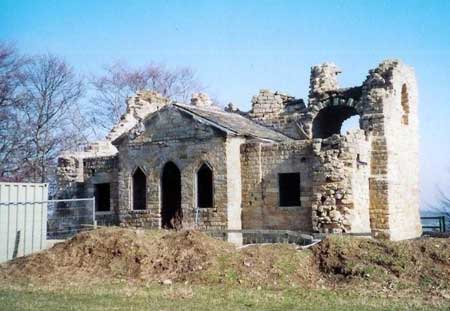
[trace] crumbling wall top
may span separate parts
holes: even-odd
[[[107,136],[106,139],[110,141],[114,141],[117,138],[137,125],[141,121],[149,114],[158,110],[171,101],[169,99],[164,97],[160,94],[156,92],[152,91],[140,91],[136,93],[136,95],[132,96],[127,99],[127,107],[126,111],[122,116],[120,121],[113,128]]]
[[[341,73],[341,70],[333,63],[325,63],[311,67],[310,86],[310,97],[317,96],[319,94],[330,91],[339,89],[339,84],[337,79],[337,75]]]
[[[206,108],[211,107],[214,105],[213,101],[209,98],[208,94],[200,92],[198,93],[193,93],[191,99],[191,105],[201,108]]]

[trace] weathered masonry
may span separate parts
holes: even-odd
[[[73,197],[97,196],[97,218],[99,222],[129,226],[160,228],[241,229],[283,229],[307,232],[336,233],[370,233],[375,237],[397,240],[418,237],[421,233],[419,216],[417,87],[413,69],[395,60],[387,60],[371,71],[361,86],[339,89],[337,76],[340,72],[334,64],[327,63],[312,67],[308,105],[302,100],[281,93],[262,90],[252,98],[252,110],[244,113],[231,104],[224,111],[212,103],[205,94],[194,94],[190,104],[175,103],[153,92],[143,91],[128,99],[126,112],[104,141],[93,143],[83,152],[66,152],[60,156],[58,166],[60,196]],[[359,128],[346,133],[341,133],[342,122],[353,116],[359,117]]]

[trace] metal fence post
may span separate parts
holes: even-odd
[[[95,230],[97,227],[96,215],[94,214],[96,214],[95,197],[96,196],[93,196],[92,201],[92,206],[93,204],[92,210],[93,210],[92,214],[93,218],[93,224]]]
[[[195,210],[195,223],[197,227],[198,225],[199,210],[198,206]]]

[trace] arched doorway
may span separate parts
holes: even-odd
[[[182,225],[181,193],[181,176],[180,171],[176,165],[172,161],[165,164],[163,170],[161,184],[162,189],[161,224],[162,228],[169,229],[180,229]]]

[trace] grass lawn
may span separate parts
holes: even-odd
[[[172,310],[317,310],[425,310],[449,310],[450,306],[443,304],[442,300],[438,299],[434,302],[429,300],[425,301],[419,297],[390,298],[381,296],[375,297],[345,291],[321,290],[310,290],[298,288],[280,290],[262,289],[250,289],[239,286],[219,285],[206,286],[177,284],[173,285],[160,285],[154,284],[137,286],[124,283],[97,285],[92,285],[80,287],[74,285],[52,286],[53,287],[9,284],[0,284],[0,310],[6,311],[29,310]]]

